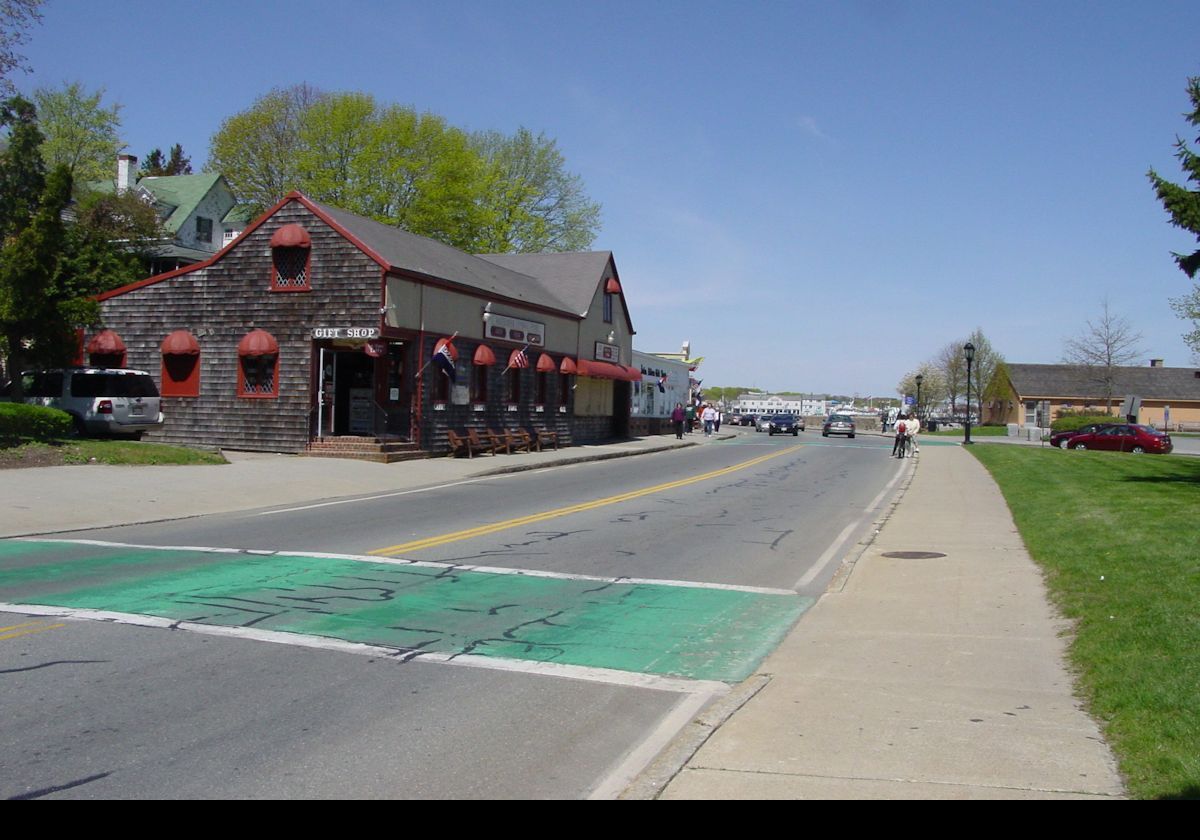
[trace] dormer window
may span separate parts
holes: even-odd
[[[299,224],[290,224],[282,227],[273,234],[270,244],[272,258],[271,291],[311,291],[311,240],[307,232]]]
[[[196,217],[196,241],[202,242],[211,243],[213,238],[213,220],[208,218],[200,217]]]

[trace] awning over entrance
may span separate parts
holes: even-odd
[[[639,369],[623,365],[598,361],[584,360],[580,359],[577,365],[579,375],[596,378],[635,382],[642,380],[642,375]]]
[[[549,354],[544,353],[540,355],[536,364],[536,371],[543,373],[552,373],[556,371],[557,367]]]

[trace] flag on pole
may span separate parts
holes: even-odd
[[[456,383],[456,369],[454,359],[451,353],[450,346],[450,341],[445,341],[434,354],[433,361],[442,372],[450,379],[451,383]]]
[[[509,361],[501,375],[506,374],[509,370],[514,368],[521,369],[527,368],[531,365],[526,351],[529,346],[528,343],[525,347],[519,350],[514,350],[510,356]]]

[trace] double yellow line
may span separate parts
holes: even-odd
[[[0,627],[0,641],[16,638],[26,635],[37,633],[67,626],[63,623],[47,625],[44,621],[34,621],[5,627]]]
[[[592,510],[716,478],[749,468],[790,453],[801,447],[796,445],[728,467],[691,477],[596,500],[435,536],[416,540],[370,551],[370,555],[393,556],[474,538],[581,512]]]

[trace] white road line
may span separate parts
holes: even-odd
[[[507,476],[504,474],[490,476],[486,476],[439,485],[367,496],[316,503],[294,507],[256,513],[255,516],[268,516],[314,509],[325,507],[377,500],[422,493],[482,482],[495,480]]]
[[[849,538],[864,522],[875,514],[878,505],[893,488],[904,474],[909,464],[907,460],[901,464],[893,478],[866,508],[863,515],[845,527],[834,541],[822,554],[808,572],[796,582],[794,589],[799,590],[811,584],[826,568],[833,560],[839,558],[844,544]]]
[[[655,758],[660,752],[670,744],[682,729],[690,723],[715,694],[707,695],[696,691],[681,698],[671,711],[647,737],[615,768],[593,789],[587,798],[594,800],[615,800]],[[726,693],[730,688],[721,684],[724,688]]]
[[[625,577],[606,577],[518,568],[482,566],[367,555],[342,554],[299,551],[241,549],[222,547],[180,546],[137,544],[81,539],[45,539],[33,537],[25,537],[15,540],[36,543],[54,543],[88,545],[113,548],[228,554],[245,554],[259,556],[284,556],[340,560],[375,564],[438,569],[501,575],[507,575],[616,584],[649,585],[742,592],[756,594],[796,596],[796,592],[791,589],[760,587],[692,581]]]
[[[106,611],[23,604],[0,603],[0,611],[24,615],[48,616],[165,629],[175,629],[207,635],[241,639],[412,662],[450,665],[562,678],[634,688],[650,689],[698,696],[701,705],[711,697],[726,693],[730,687],[726,683],[708,680],[693,680],[609,669],[548,662],[528,661],[486,656],[415,652],[312,635],[219,625],[209,625],[152,616]]]

